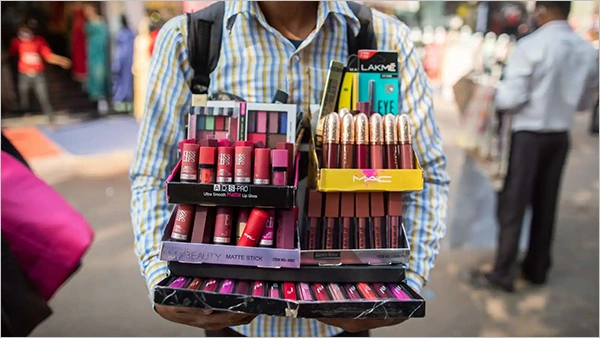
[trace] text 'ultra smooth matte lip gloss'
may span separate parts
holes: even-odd
[[[340,123],[339,116],[336,112],[332,112],[326,116],[324,123],[323,138],[323,155],[324,159],[323,164],[323,168],[338,168],[338,147],[339,141]]]
[[[200,147],[199,169],[200,183],[214,183],[215,175],[215,164],[216,148],[212,147]]]
[[[230,244],[231,232],[233,220],[233,209],[230,207],[217,207],[216,212],[216,216],[214,232],[213,241],[216,244]]]
[[[217,150],[217,166],[216,183],[233,183],[233,174],[234,148],[228,146],[226,147],[219,147]]]
[[[173,228],[171,235],[171,239],[178,241],[187,241],[188,239],[195,212],[195,205],[179,204],[177,207],[177,211]]]
[[[240,239],[237,246],[256,247],[265,227],[268,220],[269,216],[267,212],[263,210],[256,208],[252,210],[247,223]]]
[[[182,149],[183,147],[180,178],[181,182],[198,182],[198,167],[199,145],[195,143],[184,143]]]

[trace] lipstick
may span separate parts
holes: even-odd
[[[232,280],[224,280],[219,291],[219,293],[225,294],[229,294],[232,293],[235,285],[235,282]]]
[[[341,288],[338,284],[332,283],[328,285],[328,287],[329,291],[332,296],[333,300],[339,301],[343,301],[346,300],[346,299]]]
[[[181,167],[180,180],[182,182],[198,182],[198,167],[199,145],[194,143],[184,143],[182,149],[183,150],[181,159],[182,159]]]
[[[210,292],[216,292],[218,288],[219,284],[219,281],[216,279],[209,279],[204,286],[203,291]]]
[[[223,138],[225,139],[220,139],[217,141],[218,147],[231,147],[231,143],[229,139]]]
[[[264,282],[260,281],[256,281],[253,283],[252,290],[252,296],[256,296],[263,297],[266,295],[266,291]]]
[[[261,236],[259,244],[260,247],[269,247],[267,248],[273,247],[274,234],[275,230],[275,219],[276,213],[274,209],[270,209],[267,211],[268,219]]]
[[[278,142],[277,145],[277,149],[283,149],[287,150],[287,168],[286,172],[287,176],[287,182],[286,184],[291,186],[294,185],[294,175],[292,175],[292,174],[294,170],[294,145],[293,143],[285,142]]]
[[[380,299],[387,299],[394,298],[394,296],[387,286],[386,286],[382,283],[375,283],[373,284],[373,288]]]
[[[171,239],[178,241],[187,241],[189,236],[191,226],[194,219],[195,207],[194,205],[180,204],[177,207],[177,212],[173,228],[171,235]]]
[[[276,186],[282,186],[287,184],[288,180],[288,150],[284,149],[276,149],[272,151],[272,168],[273,172],[272,177],[272,184]]]
[[[235,153],[234,160],[234,182],[237,184],[250,184],[252,180],[251,177],[252,152],[252,148],[247,146],[236,146],[234,152]]]
[[[305,301],[309,301],[313,300],[313,299],[309,284],[307,283],[299,283],[298,287],[301,300]]]
[[[414,167],[412,149],[412,141],[411,128],[412,126],[410,118],[407,114],[402,114],[397,117],[397,125],[399,137],[400,149],[400,169],[413,169]]]
[[[409,300],[411,299],[404,291],[400,285],[394,284],[390,284],[388,287],[396,299],[403,300]]]
[[[168,286],[171,288],[183,288],[187,281],[188,280],[184,277],[178,277]]]
[[[340,158],[341,168],[346,169],[353,168],[354,160],[353,162],[354,152],[354,123],[353,116],[348,113],[342,117],[341,122],[340,141],[341,145],[340,152]]]
[[[210,243],[212,238],[214,235],[215,211],[215,208],[209,207],[200,206],[196,206],[196,208],[192,230],[191,243]]]
[[[370,161],[371,169],[383,169],[383,150],[384,136],[382,119],[381,115],[377,114],[372,114],[369,119],[369,129],[370,151]]]
[[[269,217],[268,213],[263,210],[254,208],[249,217],[246,225],[237,246],[254,247],[256,246],[262,233],[263,232]]]
[[[189,290],[199,290],[202,285],[203,280],[199,278],[194,278],[190,284],[187,288]]]
[[[217,150],[217,164],[216,183],[233,183],[233,172],[234,148],[228,146],[226,147],[219,147]]]
[[[366,283],[357,283],[357,288],[364,299],[369,300],[378,300],[377,296],[371,287]]]
[[[309,190],[308,205],[308,210],[307,215],[309,219],[310,224],[308,234],[308,250],[317,250],[318,226],[320,219],[322,216],[322,194],[315,190]]]
[[[277,213],[276,241],[275,242],[277,248],[284,249],[294,249],[295,232],[296,226],[298,207],[290,210],[278,210]]]
[[[296,287],[294,283],[290,282],[284,282],[283,284],[283,288],[284,298],[287,300],[297,301],[297,296]]]
[[[372,106],[370,102],[358,102],[357,105],[357,110],[363,113],[368,117],[366,118],[370,117],[372,110]]]
[[[199,183],[214,183],[215,175],[215,163],[216,147],[200,147],[199,154],[199,177],[200,175]]]
[[[216,244],[230,244],[231,233],[233,218],[233,211],[231,207],[217,207],[216,212],[215,228],[214,231],[213,242]]]
[[[371,205],[371,213],[373,228],[371,233],[372,237],[370,247],[377,249],[380,249],[384,247],[383,242],[384,223],[383,221],[385,217],[385,206],[383,193],[376,192],[378,193],[371,193],[370,199]]]
[[[313,285],[315,297],[317,301],[328,301],[329,299],[329,295],[328,297],[327,292],[324,285],[319,283],[316,283]]]
[[[247,281],[239,281],[236,288],[235,293],[237,294],[244,295],[248,295],[250,288],[250,283]]]
[[[355,193],[355,205],[356,209],[355,214],[358,222],[357,237],[356,245],[358,249],[367,249],[367,235],[368,223],[370,215],[369,207],[370,203],[369,193]]]
[[[403,210],[403,204],[402,193],[396,192],[388,192],[387,209],[387,213],[388,217],[387,224],[387,233],[386,235],[387,239],[388,247],[394,249],[399,248],[400,244],[399,235],[400,237],[400,228],[402,220]]]
[[[341,204],[340,213],[342,226],[341,237],[341,249],[351,249],[351,241],[353,230],[353,220],[355,216],[355,193],[341,193]]]
[[[254,150],[254,178],[253,183],[256,185],[270,185],[271,158],[271,150],[267,148],[258,148]]]
[[[335,233],[336,221],[339,216],[340,193],[327,193],[325,197],[326,198],[325,213],[325,220],[326,224],[323,243],[321,249],[325,249],[329,250],[334,249],[335,244]]]
[[[356,158],[356,168],[361,169],[369,169],[368,163],[369,127],[369,121],[367,115],[363,113],[360,113],[354,116],[354,127],[355,129],[354,134],[355,138]]]
[[[217,148],[218,146],[218,141],[215,139],[203,139],[196,142],[198,143],[200,147],[212,147]]]
[[[323,154],[324,158],[323,165],[324,168],[338,168],[338,147],[340,135],[340,122],[339,115],[333,111],[332,113],[328,114],[325,120],[323,134]]]
[[[361,299],[361,295],[359,293],[357,288],[353,285],[349,284],[345,284],[344,287],[344,289],[348,297],[348,299],[353,300],[359,300]]]
[[[239,211],[237,221],[237,239],[236,243],[239,243],[239,241],[241,237],[246,225],[250,214],[250,210],[246,208],[241,208]]]
[[[398,169],[399,167],[398,130],[396,126],[396,117],[390,114],[386,114],[383,119],[384,135],[385,150],[386,158],[386,168],[391,169]]]
[[[280,290],[278,283],[274,283],[270,286],[269,291],[269,297],[277,299],[281,297]]]

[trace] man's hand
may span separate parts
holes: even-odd
[[[381,319],[331,319],[328,318],[324,319],[319,319],[319,321],[325,324],[332,326],[338,327],[349,333],[354,333],[373,329],[383,327],[391,326],[399,324],[405,321],[407,318]]]
[[[218,312],[218,311],[178,307],[170,306],[156,305],[155,308],[157,313],[162,317],[170,321],[177,323],[196,327],[211,331],[220,330],[232,326],[249,324],[256,316],[255,315],[239,314],[227,312]]]

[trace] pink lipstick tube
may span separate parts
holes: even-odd
[[[287,173],[288,165],[288,150],[284,149],[276,149],[272,151],[272,161],[273,167],[272,180],[272,184],[276,186],[282,186],[286,185],[288,181]]]
[[[233,211],[231,207],[218,207],[216,210],[216,216],[214,233],[213,240],[214,244],[230,244],[231,233],[233,218]]]
[[[226,294],[231,294],[233,291],[235,284],[236,283],[232,280],[224,280],[219,291],[219,293]]]
[[[277,283],[273,283],[270,288],[269,291],[269,297],[272,298],[277,299],[281,298],[281,294],[279,286]]]
[[[171,239],[178,241],[187,241],[189,237],[191,226],[194,220],[195,210],[195,206],[193,205],[181,204],[177,206],[177,212],[173,228],[171,235]]]
[[[301,300],[306,301],[312,301],[313,299],[309,284],[307,283],[299,283],[298,287],[301,299]]]
[[[194,143],[184,143],[183,146],[181,169],[180,178],[180,182],[196,182],[198,179],[198,167],[199,149],[199,145]]]
[[[315,297],[317,301],[328,301],[329,299],[329,297],[326,290],[324,285],[319,283],[315,283],[314,286],[315,293]]]
[[[388,288],[389,288],[396,299],[401,300],[409,300],[411,299],[404,291],[400,285],[392,284],[390,284]]]
[[[338,284],[332,283],[333,284],[329,284],[328,288],[333,298],[333,300],[339,301],[343,301],[346,300],[340,287]]]
[[[264,282],[260,281],[256,281],[253,283],[252,290],[252,296],[259,297],[264,297],[266,293],[265,290],[265,286]]]
[[[270,165],[271,150],[267,148],[258,148],[254,150],[254,177],[253,181],[254,185],[270,185],[270,171],[271,163]]]
[[[276,214],[275,210],[267,210],[268,219],[263,231],[259,244],[260,247],[266,247],[268,248],[273,247],[274,242],[275,222],[275,218]]]
[[[399,137],[400,145],[400,169],[413,169],[414,167],[412,149],[412,144],[411,125],[410,117],[406,114],[402,114],[397,117],[397,125]]]
[[[217,151],[217,166],[216,183],[233,183],[233,177],[234,165],[233,167],[234,159],[234,148],[230,147],[219,147]]]
[[[178,277],[168,286],[171,288],[183,288],[187,281],[187,278],[183,277]]]
[[[234,175],[234,182],[237,184],[250,184],[252,180],[251,172],[252,166],[252,148],[244,146],[236,146],[235,149]]]

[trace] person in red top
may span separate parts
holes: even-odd
[[[45,115],[47,115],[51,124],[54,124],[54,114],[48,96],[48,91],[46,81],[44,75],[44,61],[61,67],[67,70],[71,65],[71,61],[64,57],[54,54],[45,40],[41,37],[35,35],[30,27],[23,25],[19,29],[16,37],[11,42],[9,49],[9,55],[18,55],[18,68],[19,76],[18,83],[21,109],[26,110],[29,106],[29,91],[32,87]]]

